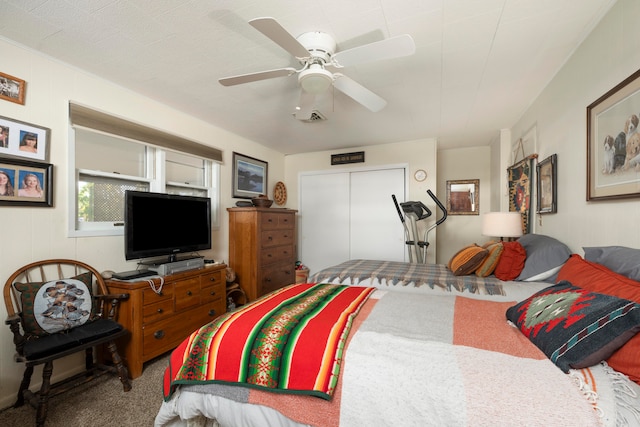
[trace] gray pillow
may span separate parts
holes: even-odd
[[[607,246],[603,247],[583,247],[585,254],[584,258],[589,261],[600,264],[617,273],[627,277],[633,280],[640,281],[640,250],[619,246]]]
[[[515,280],[522,281],[542,281],[554,283],[558,272],[571,255],[571,251],[566,245],[554,238],[548,236],[537,234],[526,234],[517,240],[525,248],[527,255],[524,268],[520,274]]]

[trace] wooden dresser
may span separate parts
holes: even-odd
[[[247,294],[248,301],[252,301],[269,292],[290,284],[295,283],[296,241],[296,210],[276,208],[239,207],[227,209],[229,213],[229,266],[235,271],[238,282]]]
[[[198,328],[226,312],[226,294],[225,264],[217,264],[198,269],[165,276],[161,292],[157,294],[146,279],[138,279],[130,281],[110,280],[106,282],[111,293],[128,293],[130,298],[120,304],[118,321],[130,331],[130,335],[118,344],[120,353],[125,359],[131,379],[142,375],[143,363],[173,349]],[[159,290],[161,282],[159,278],[154,278],[154,286]]]

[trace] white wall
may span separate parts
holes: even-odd
[[[619,245],[640,248],[640,229],[637,220],[640,216],[640,199],[586,202],[586,107],[640,68],[640,40],[637,30],[640,19],[640,3],[636,0],[619,0],[540,95],[512,130],[513,141],[524,135],[531,126],[536,124],[539,161],[557,152],[558,176],[558,213],[543,215],[540,222],[534,217],[532,223],[536,233],[553,236],[568,244],[575,253],[582,253],[582,246]]]
[[[236,151],[269,162],[269,186],[284,178],[284,156],[278,153],[112,84],[13,44],[0,40],[0,55],[4,72],[27,81],[25,106],[0,100],[0,115],[51,129],[50,161],[54,166],[54,208],[0,206],[0,222],[3,226],[0,235],[0,277],[4,281],[16,268],[36,260],[50,258],[73,258],[87,262],[99,270],[129,270],[135,268],[135,263],[125,263],[122,237],[67,238],[68,208],[68,104],[71,100],[153,127],[220,148],[224,153],[224,163],[221,168],[221,227],[213,234],[213,250],[204,254],[217,260],[227,260],[228,248],[228,217],[226,209],[236,203],[231,197],[232,152]],[[12,404],[22,376],[21,366],[13,361],[14,350],[9,327],[2,326],[0,333],[0,409]],[[82,357],[75,356],[55,365],[54,378],[82,362]],[[38,384],[41,371],[37,369],[32,380],[33,384]],[[3,303],[0,309],[0,318],[7,318]]]
[[[491,211],[491,147],[478,147],[442,150],[438,151],[437,159],[438,167],[438,189],[437,196],[446,207],[446,182],[450,180],[462,180],[479,179],[479,215],[449,215],[445,221],[437,227],[439,236],[437,243],[437,263],[446,264],[453,255],[463,247],[473,243],[482,244],[490,239],[481,235],[482,219],[482,214]]]
[[[302,172],[364,167],[405,163],[409,165],[407,200],[421,201],[431,209],[434,214],[429,219],[420,222],[419,235],[424,236],[424,226],[429,225],[435,221],[435,204],[426,193],[429,188],[439,197],[436,186],[437,173],[436,162],[436,151],[437,145],[435,139],[424,139],[399,143],[394,143],[365,147],[353,147],[348,149],[291,155],[285,156],[285,183],[288,189],[288,202],[293,206],[298,206],[299,190],[299,174]],[[331,166],[330,161],[332,154],[337,154],[358,151],[365,151],[365,163]],[[427,257],[430,263],[435,262],[436,247],[435,242],[436,230],[428,235],[431,245],[428,249]],[[428,172],[426,181],[418,182],[413,179],[413,173],[420,168]],[[389,196],[389,200],[380,200],[381,206],[393,206],[393,202]],[[398,218],[398,228],[403,226]]]

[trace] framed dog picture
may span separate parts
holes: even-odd
[[[605,200],[640,197],[640,133],[638,129],[640,117],[640,69],[587,107],[587,201]]]

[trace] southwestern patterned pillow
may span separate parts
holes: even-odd
[[[613,296],[593,292],[574,286],[568,282],[564,281],[542,290],[507,310],[506,315],[508,320],[515,324],[525,336],[541,350],[554,363],[566,373],[571,367],[576,369],[592,366],[607,358],[640,331],[640,304]]]
[[[471,274],[477,269],[489,254],[488,250],[475,244],[471,244],[458,251],[450,260],[447,267],[452,271],[454,275],[459,276]]]
[[[74,277],[46,282],[16,283],[15,288],[19,291],[22,305],[22,321],[25,332],[32,335],[43,336],[74,328],[87,322],[92,314],[91,273],[85,273]]]

